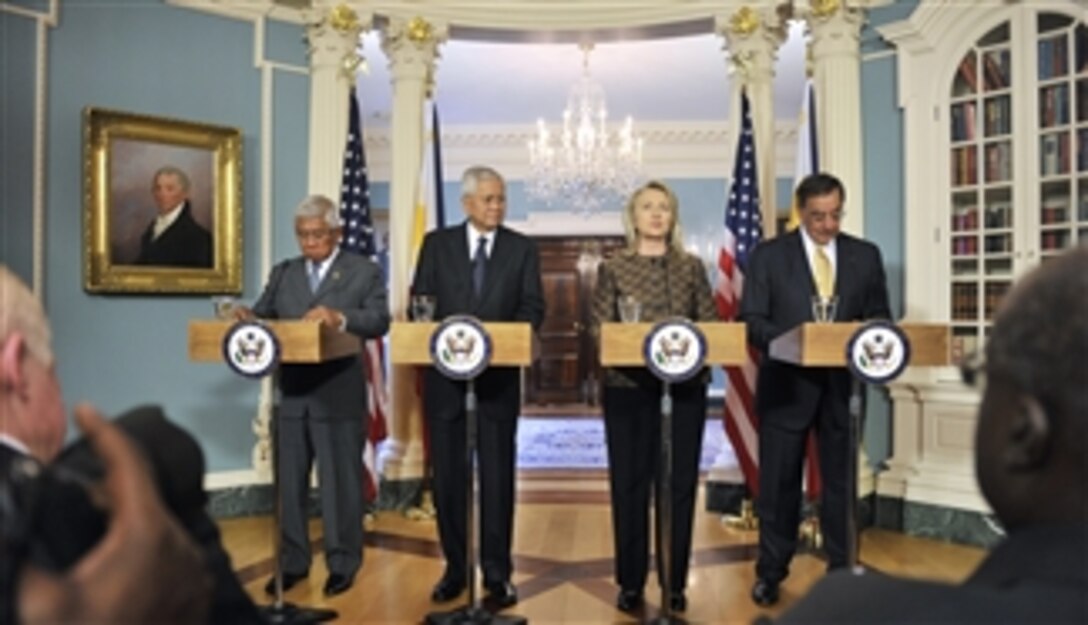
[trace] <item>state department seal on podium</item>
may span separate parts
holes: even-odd
[[[224,359],[235,373],[249,378],[261,378],[272,372],[279,363],[281,352],[279,340],[269,328],[258,322],[239,322],[229,328],[223,339],[223,353]]]
[[[430,351],[435,367],[446,377],[457,380],[468,380],[476,377],[488,367],[492,354],[491,338],[479,320],[470,316],[452,316],[443,321],[435,330],[431,337]]]
[[[707,353],[707,346],[705,337],[701,330],[690,321],[681,317],[658,322],[644,338],[643,353],[647,367],[661,380],[672,383],[683,382],[695,376],[702,369]]]
[[[888,321],[871,321],[862,326],[847,343],[846,356],[849,369],[858,377],[871,384],[882,384],[893,380],[899,376],[909,363],[911,351],[909,340],[901,328]]]

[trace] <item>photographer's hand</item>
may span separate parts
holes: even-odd
[[[21,573],[17,589],[19,619],[23,623],[198,623],[206,620],[211,590],[211,580],[201,552],[163,505],[151,479],[151,470],[138,450],[119,429],[107,422],[90,405],[80,405],[75,408],[76,420],[99,456],[105,469],[104,488],[109,500],[110,521],[107,533],[97,545],[63,575],[57,576],[28,565]]]

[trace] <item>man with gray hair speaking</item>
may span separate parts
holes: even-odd
[[[279,556],[285,591],[307,577],[311,562],[306,505],[308,498],[310,469],[316,456],[324,534],[324,552],[329,575],[323,590],[328,597],[348,590],[363,560],[362,455],[366,429],[363,417],[367,410],[367,392],[361,355],[355,354],[319,364],[283,365],[280,370],[281,399],[278,414],[278,461],[282,503],[282,550]],[[386,334],[390,321],[385,281],[380,267],[364,257],[339,251],[341,228],[338,207],[326,196],[310,195],[295,210],[295,232],[302,255],[283,261],[274,266],[264,291],[252,309],[236,308],[237,318],[303,319],[313,321],[369,340]],[[274,595],[274,578],[265,589]]]

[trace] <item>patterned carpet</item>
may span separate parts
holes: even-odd
[[[607,467],[607,456],[603,422],[600,418],[584,417],[575,418],[522,416],[519,420],[517,437],[518,445],[517,464],[519,469],[603,469]],[[705,470],[711,465],[719,454],[725,454],[725,465],[731,466],[736,464],[734,452],[725,435],[720,418],[707,419],[700,467]]]

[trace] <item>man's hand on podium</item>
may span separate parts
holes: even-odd
[[[233,308],[232,313],[233,318],[237,321],[251,321],[256,318],[253,312],[250,308],[240,305],[238,305]]]
[[[346,327],[346,317],[340,312],[325,306],[318,306],[311,309],[303,316],[303,320],[308,320],[317,321],[332,328],[344,331]]]

